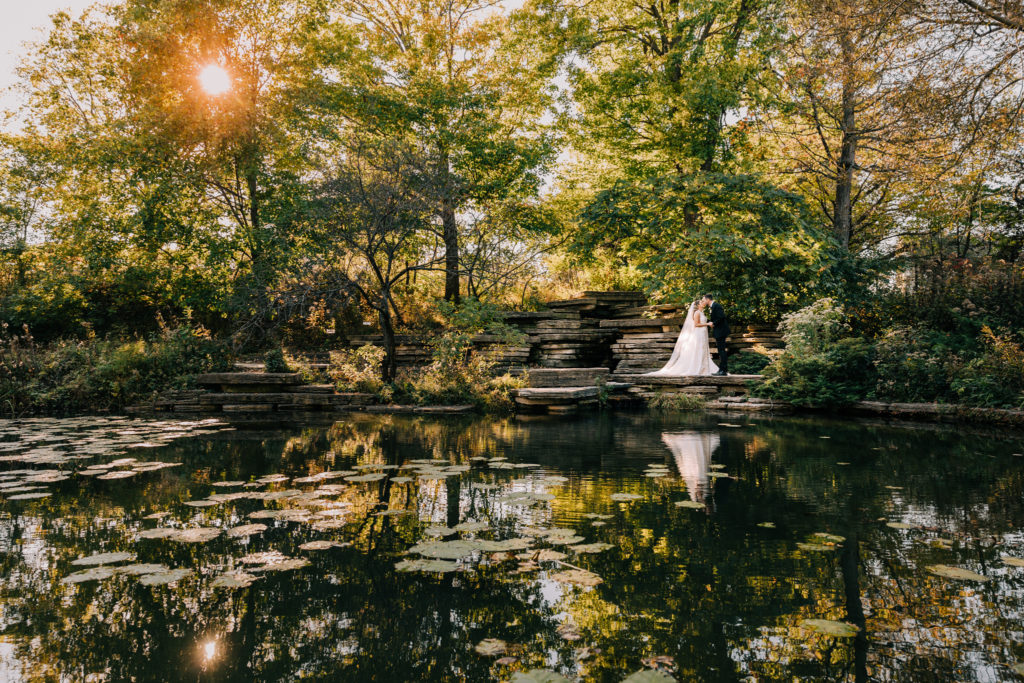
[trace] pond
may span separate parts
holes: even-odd
[[[200,680],[465,681],[511,680],[656,681],[987,681],[1024,680],[1024,438],[1020,434],[820,420],[626,414],[569,419],[446,419],[363,415],[276,431],[232,427],[213,420],[161,421],[110,417],[0,422],[0,678],[7,680],[136,681]]]

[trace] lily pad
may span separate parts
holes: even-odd
[[[772,529],[776,528],[776,527],[775,523],[769,521],[767,522],[762,522],[757,524],[758,527],[768,529]]]
[[[611,500],[619,502],[627,502],[641,499],[644,497],[638,494],[628,493],[616,493],[609,496]]]
[[[309,565],[309,560],[302,558],[287,558],[276,560],[253,568],[251,572],[290,571],[300,569]]]
[[[1005,555],[1000,558],[1004,564],[1011,566],[1018,567],[1024,567],[1024,559]]]
[[[827,545],[823,543],[809,542],[811,543],[797,543],[797,546],[800,550],[812,552],[828,552],[836,550],[836,546],[832,545]]]
[[[222,529],[206,527],[199,527],[201,528],[183,529],[173,536],[167,537],[173,540],[186,543],[200,543],[207,542],[216,538],[222,534]]]
[[[154,563],[138,563],[116,567],[117,573],[138,576],[149,574],[170,571],[166,565]]]
[[[385,478],[387,475],[383,473],[371,473],[345,477],[345,481],[356,482],[369,482],[378,481]]]
[[[622,683],[675,683],[676,679],[664,672],[652,669],[646,669],[634,673],[622,680]]]
[[[834,637],[854,637],[860,630],[859,626],[845,622],[821,619],[809,619],[801,621],[800,626],[803,628]]]
[[[886,526],[890,528],[900,530],[905,530],[916,529],[919,527],[916,525],[899,522],[887,522]]]
[[[198,500],[184,501],[183,504],[192,507],[200,508],[205,507],[211,507],[220,504],[220,502],[215,500],[203,499]]]
[[[24,493],[7,497],[7,500],[12,501],[29,500],[42,499],[51,496],[52,494],[48,492],[36,492],[32,493]]]
[[[304,543],[298,546],[301,550],[313,551],[326,550],[332,548],[340,548],[350,546],[352,543],[345,543],[323,540],[317,540]]]
[[[179,568],[170,570],[146,574],[140,577],[139,583],[143,585],[151,586],[172,584],[192,573],[190,569]]]
[[[218,481],[212,483],[212,486],[222,488],[240,487],[245,485],[247,483],[243,481]]]
[[[824,542],[837,543],[842,543],[846,541],[845,537],[822,532],[817,532],[811,535],[815,539],[819,539]]]
[[[931,573],[941,577],[956,580],[966,581],[985,582],[990,581],[991,578],[966,569],[939,564],[926,566],[926,569]]]
[[[488,522],[480,521],[468,521],[457,524],[453,529],[460,532],[477,532],[486,530],[490,528],[490,524]]]
[[[139,538],[150,539],[165,539],[177,536],[181,530],[174,528],[165,528],[160,527],[146,530],[139,533]]]
[[[107,552],[79,558],[71,562],[72,565],[81,566],[94,566],[110,564],[132,560],[136,557],[133,553],[127,552]]]
[[[573,569],[563,571],[551,574],[550,578],[556,582],[589,587],[595,586],[603,582],[602,578],[596,574],[583,570]]]
[[[479,643],[473,648],[477,653],[486,656],[497,656],[505,653],[507,649],[507,644],[503,641],[498,639],[486,638]]]
[[[567,549],[577,553],[590,554],[595,554],[614,547],[610,544],[601,542],[596,542],[594,543],[569,546]]]
[[[676,507],[686,508],[691,509],[706,509],[706,504],[695,501],[689,500],[684,500],[682,501],[678,501],[675,503]]]
[[[216,577],[211,584],[214,588],[240,588],[249,586],[259,578],[255,575],[240,571],[223,573]]]
[[[510,683],[570,683],[569,679],[553,671],[547,670],[534,669],[524,673],[520,672],[515,673],[510,680]]]
[[[113,576],[116,572],[115,567],[100,566],[76,572],[64,577],[60,583],[71,584],[80,583],[90,581],[107,579]]]
[[[260,534],[268,528],[266,525],[258,523],[252,523],[229,528],[225,532],[227,536],[234,538],[246,538],[253,535]]]
[[[106,480],[112,480],[130,478],[136,476],[137,472],[130,470],[121,470],[106,473],[97,477],[97,479]]]
[[[396,563],[395,568],[397,571],[408,572],[418,571],[433,572],[445,572],[456,571],[459,565],[455,562],[436,559],[415,559],[413,560],[404,560]]]
[[[454,560],[462,558],[472,554],[480,549],[476,543],[462,540],[454,540],[452,541],[435,541],[421,542],[410,548],[408,552],[419,554],[429,558]]]

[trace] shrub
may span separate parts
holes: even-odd
[[[1024,407],[1024,349],[1017,343],[1005,336],[996,336],[988,326],[982,328],[982,342],[985,348],[980,356],[953,368],[952,389],[959,400],[965,404],[988,407]]]
[[[0,327],[0,410],[11,415],[34,413],[62,414],[116,410],[145,399],[164,389],[189,387],[193,375],[204,372],[227,370],[231,363],[226,345],[212,339],[203,328],[187,326],[169,328],[161,323],[159,332],[146,339],[97,338],[91,335],[82,340],[58,340],[45,345],[37,344],[27,329],[21,334],[9,333],[5,327]]]
[[[331,351],[328,375],[339,390],[372,393],[380,395],[385,388],[385,384],[382,378],[381,369],[385,353],[383,348],[367,344],[353,350]]]
[[[852,329],[844,309],[831,298],[823,298],[808,306],[783,317],[779,327],[785,341],[788,353],[807,355],[824,352],[841,339],[851,336]]]
[[[878,378],[875,390],[875,397],[889,400],[911,402],[946,400],[950,397],[949,369],[956,358],[948,349],[932,342],[932,332],[920,326],[891,328],[875,342],[875,366]]]
[[[659,393],[648,400],[647,404],[649,408],[664,412],[689,412],[703,410],[705,407],[705,401],[701,396],[693,394],[677,393],[673,394],[667,393]]]
[[[264,357],[264,368],[267,373],[286,373],[291,371],[288,363],[285,358],[283,350],[279,348],[275,348],[267,351]]]
[[[755,347],[754,349],[743,351],[745,352],[730,355],[728,359],[729,363],[729,369],[732,374],[760,374],[767,367],[779,353],[774,353],[762,347]]]
[[[754,390],[757,395],[808,407],[833,407],[849,404],[865,398],[874,386],[873,349],[869,342],[860,338],[839,339],[827,352],[802,355],[787,351],[764,370],[765,382]]]

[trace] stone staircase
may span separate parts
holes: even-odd
[[[214,414],[218,413],[241,414],[317,412],[363,410],[373,402],[373,395],[363,393],[337,393],[331,385],[305,384],[300,373],[272,373],[253,371],[202,374],[196,377],[196,383],[200,388],[192,390],[163,392],[152,403],[136,407],[135,412],[161,412]]]

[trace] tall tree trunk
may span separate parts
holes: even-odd
[[[395,379],[396,369],[396,342],[389,301],[390,297],[390,291],[383,291],[380,302],[377,308],[383,339],[385,354],[382,364],[382,376],[385,382],[391,382]]]
[[[449,200],[446,199],[442,206],[442,217],[443,235],[445,247],[445,299],[456,303],[460,302],[460,277],[459,270],[460,262],[459,251],[458,228],[455,217],[455,212]]]
[[[448,154],[443,145],[439,149],[439,168],[441,176],[442,195],[441,208],[441,216],[445,249],[445,286],[444,299],[457,303],[460,299],[460,285],[459,268],[460,264],[458,228],[455,215],[456,207],[453,200],[454,191]]]
[[[852,47],[845,35],[840,41],[844,60],[844,69],[842,99],[841,142],[840,153],[837,164],[833,225],[835,236],[844,249],[849,249],[853,228],[852,198],[853,194],[853,177],[856,161],[857,134],[856,129],[856,95],[852,81],[851,64],[853,60]]]

